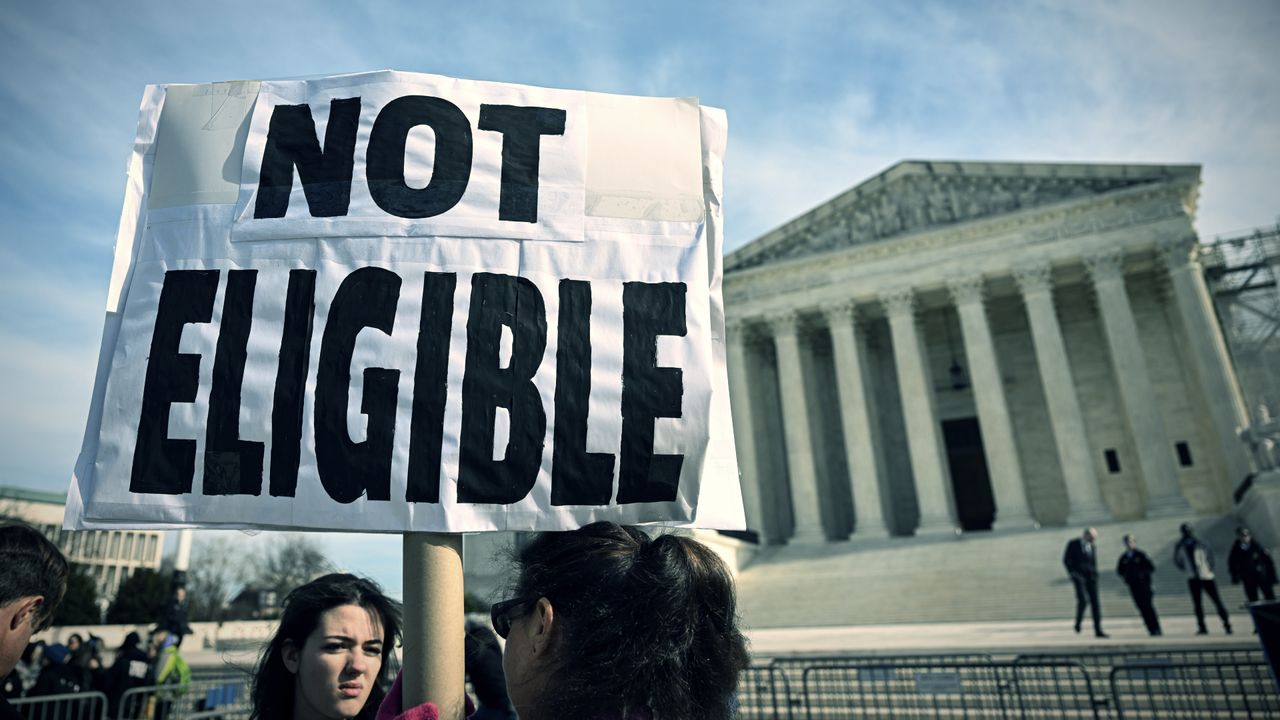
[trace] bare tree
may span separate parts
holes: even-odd
[[[277,603],[291,590],[321,575],[333,571],[334,566],[324,555],[318,542],[307,535],[295,534],[283,534],[272,538],[273,542],[269,544],[257,559],[258,563],[253,583],[263,590],[276,593]]]
[[[243,562],[244,550],[227,537],[215,537],[207,540],[197,540],[192,549],[191,561],[186,581],[188,610],[192,621],[206,620],[219,621],[233,592],[248,579]]]

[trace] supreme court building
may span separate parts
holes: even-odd
[[[749,525],[769,543],[804,542],[1087,523],[1228,511],[1233,488],[1250,472],[1249,458],[1236,433],[1248,420],[1199,264],[1193,224],[1200,177],[1199,166],[904,161],[726,256],[724,288],[732,406]]]

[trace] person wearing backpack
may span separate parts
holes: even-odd
[[[165,720],[174,702],[187,692],[192,676],[190,667],[180,654],[178,646],[179,636],[163,630],[157,630],[152,643],[159,649],[155,659],[155,682],[159,687],[154,698],[154,712],[147,715],[157,720]]]

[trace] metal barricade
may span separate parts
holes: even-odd
[[[884,665],[889,664],[906,666],[923,665],[953,665],[990,664],[993,660],[991,655],[984,653],[957,653],[953,654],[910,654],[863,656],[799,656],[774,658],[770,664],[779,718],[788,720],[805,717],[805,704],[803,696],[798,692],[792,692],[792,688],[801,689],[804,670],[815,667],[836,666]]]
[[[802,694],[805,720],[852,720],[856,718],[880,717],[911,720],[929,718],[962,718],[1003,720],[1008,717],[1004,681],[997,666],[990,663],[967,664],[913,662],[909,664],[898,664],[885,658],[880,664],[871,662],[843,665],[832,664],[804,669],[802,680]]]
[[[1264,660],[1261,648],[1253,647],[1224,646],[1220,647],[1188,647],[1151,650],[1109,651],[1084,650],[1072,653],[1019,654],[1013,662],[1069,661],[1082,663],[1093,675],[1096,681],[1103,684],[1113,667],[1128,665],[1142,665],[1149,662],[1160,661],[1189,664],[1255,662]]]
[[[79,693],[19,698],[10,701],[14,708],[25,720],[107,720],[107,698],[102,692],[84,692]]]
[[[1217,718],[1258,720],[1280,717],[1280,700],[1266,662],[1180,663],[1167,662],[1117,667],[1110,672],[1110,684],[1117,717],[1121,719],[1198,720],[1205,718]]]
[[[1071,653],[1026,654],[1017,656],[1013,662],[1020,664],[1050,662],[1075,662],[1083,665],[1091,678],[1100,719],[1115,717],[1112,706],[1113,700],[1109,687],[1109,678],[1114,667],[1140,668],[1163,666],[1173,663],[1192,664],[1245,662],[1249,663],[1263,661],[1260,649],[1234,646],[1219,647],[1177,647],[1155,650],[1106,651],[1087,650]]]
[[[174,684],[133,688],[127,691],[121,696],[117,718],[112,720],[185,720],[196,717],[223,717],[228,719],[247,716],[250,703],[248,677],[242,673],[217,677],[204,677],[184,685]]]
[[[792,720],[786,689],[786,680],[775,672],[770,665],[757,665],[746,669],[741,673],[736,697],[737,701],[737,712],[736,717],[742,720]]]
[[[1081,663],[1064,661],[1016,662],[997,666],[1009,681],[1004,687],[1010,718],[1066,718],[1088,720],[1100,720],[1100,709],[1106,709],[1106,700],[1098,698],[1088,672]]]

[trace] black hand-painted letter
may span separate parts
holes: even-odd
[[[424,96],[404,96],[389,102],[379,113],[372,127],[367,147],[366,172],[370,195],[377,205],[390,214],[405,218],[423,218],[438,215],[451,209],[462,198],[470,177],[473,148],[470,124],[464,113],[453,104],[440,98]],[[434,133],[434,158],[431,177],[425,187],[416,190],[407,184],[405,173],[405,154],[408,135],[411,129],[420,125],[430,126]]]
[[[444,415],[447,393],[447,375],[454,293],[456,286],[456,273],[425,272],[417,350],[417,363],[414,378],[406,501],[438,503]]]
[[[472,276],[472,288],[467,329],[467,347],[464,376],[458,488],[458,502],[511,504],[525,497],[536,482],[545,443],[546,416],[537,387],[532,382],[545,350],[547,331],[544,301],[536,286],[526,278],[499,274],[477,273]],[[509,438],[503,460],[493,460],[496,407],[506,407],[511,421]],[[507,368],[500,367],[500,337],[503,324],[512,330],[511,360]]]
[[[252,323],[253,303],[257,270],[229,270],[215,353],[209,402],[205,449],[205,466],[202,489],[204,495],[261,495],[264,445],[261,441],[248,441],[239,439],[239,420],[244,372],[247,356],[247,346]]]
[[[158,303],[156,318],[145,377],[141,411],[130,478],[130,492],[181,495],[192,490],[196,449],[196,440],[175,440],[167,438],[171,404],[194,402],[198,390],[200,355],[179,352],[180,340],[185,323],[210,323],[218,284],[219,270],[172,270],[166,272]]]
[[[371,327],[391,335],[402,279],[393,272],[382,268],[368,267],[353,271],[342,282],[331,303],[322,339],[315,395],[315,449],[318,473],[323,487],[336,502],[349,503],[366,493],[369,500],[389,500],[391,468],[399,371],[380,368],[365,369],[361,412],[367,416],[366,440],[353,443],[347,431],[347,416],[351,366],[356,340],[362,328]]]
[[[559,285],[559,313],[557,335],[557,360],[551,501],[552,505],[607,505],[612,495],[614,457],[611,453],[586,452],[586,443],[592,355],[589,328],[592,303],[591,288],[589,281],[562,279]]]
[[[499,220],[532,223],[537,221],[540,150],[541,135],[563,135],[565,131],[566,111],[552,108],[483,104],[480,110],[478,126],[480,130],[501,132],[503,136],[499,215]]]
[[[311,110],[308,105],[279,105],[274,108],[270,122],[260,170],[259,183],[254,218],[280,218],[286,216],[296,165],[312,217],[346,216],[349,208],[355,146],[360,112],[360,97],[331,100],[323,152],[321,151]]]
[[[660,502],[676,500],[683,455],[654,454],[655,417],[682,417],[683,378],[681,368],[657,367],[656,335],[684,336],[687,331],[685,313],[686,286],[682,283],[658,283],[626,282],[623,293],[623,385],[621,402],[622,430],[618,503]]]
[[[283,327],[272,411],[272,429],[270,495],[276,497],[294,497],[296,489],[300,459],[300,446],[302,437],[305,388],[309,366],[313,329],[315,305],[316,270],[296,269],[290,271],[285,306]]]

